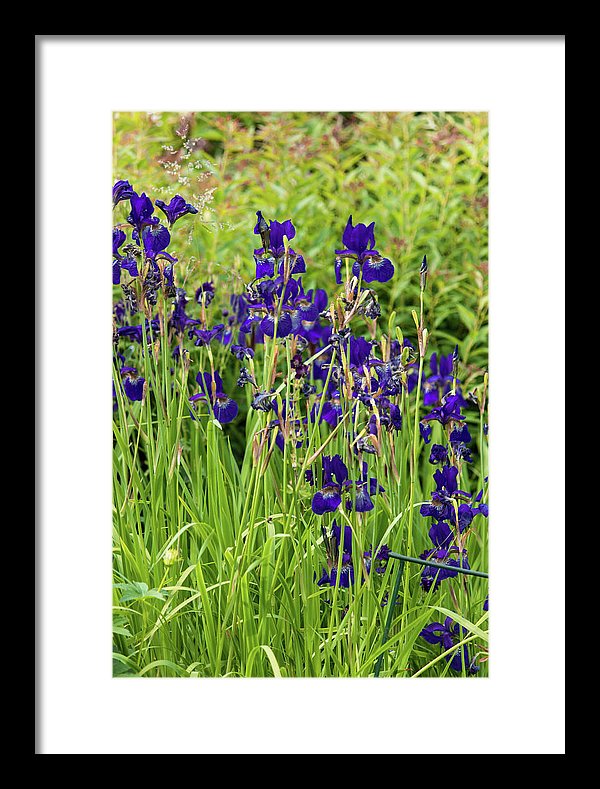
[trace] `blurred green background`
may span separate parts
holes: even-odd
[[[330,294],[335,290],[334,249],[342,247],[342,234],[350,213],[355,224],[375,222],[376,249],[395,264],[395,276],[389,283],[373,283],[382,306],[384,327],[392,309],[406,336],[414,337],[411,309],[418,307],[419,267],[425,253],[429,264],[425,322],[431,333],[430,350],[446,354],[458,343],[467,384],[478,384],[487,365],[488,123],[487,113],[439,112],[342,112],[118,113],[114,115],[114,178],[128,179],[139,193],[166,200],[178,193],[198,207],[200,213],[177,222],[169,251],[179,258],[176,283],[189,291],[213,277],[225,304],[231,291],[239,292],[254,275],[253,251],[258,239],[253,233],[257,209],[269,220],[292,219],[297,231],[292,246],[306,258],[305,288],[322,287]],[[129,203],[119,204],[115,221],[125,221]]]

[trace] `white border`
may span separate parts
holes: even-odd
[[[38,331],[40,441],[39,694],[39,753],[415,753],[564,753],[564,631],[564,406],[562,372],[565,357],[564,288],[564,38],[535,40],[342,38],[156,39],[38,36],[38,188],[41,192]],[[110,369],[110,293],[107,276],[112,110],[301,110],[488,110],[491,128],[490,212],[492,541],[492,677],[486,681],[440,681],[283,680],[112,680],[107,638],[109,631],[110,416],[106,398]]]

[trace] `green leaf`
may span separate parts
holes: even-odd
[[[437,610],[446,616],[452,618],[457,623],[478,636],[487,642],[488,640],[488,633],[460,615],[441,606],[430,606],[430,608]]]
[[[123,603],[150,598],[155,598],[163,601],[166,597],[166,594],[156,589],[150,589],[146,583],[142,582],[132,582],[127,584],[114,584],[115,588],[123,589],[124,593],[120,598],[119,602]]]

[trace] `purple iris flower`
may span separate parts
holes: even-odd
[[[230,297],[230,302],[231,310],[238,324],[242,322],[248,313],[248,300],[245,294],[232,294]]]
[[[374,563],[375,561],[375,572],[381,574],[385,573],[390,552],[389,547],[385,544],[383,544],[376,553]],[[372,549],[369,550],[365,551],[363,555],[365,560],[365,568],[369,574],[372,568]]]
[[[447,463],[448,459],[448,452],[447,447],[439,444],[434,444],[431,449],[429,460],[430,464],[443,464]]]
[[[471,442],[472,438],[469,432],[468,428],[465,423],[462,427],[455,427],[452,431],[450,435],[450,444],[459,444],[461,443],[466,444]]]
[[[368,424],[369,435],[379,436],[380,428],[384,428],[389,432],[402,430],[402,415],[399,407],[391,402],[385,397],[372,398],[377,405],[379,420],[375,413],[371,414]]]
[[[438,363],[438,358],[437,353],[431,353],[430,362],[431,375],[427,377],[423,383],[423,398],[424,405],[431,406],[438,405],[443,394],[448,392],[453,383],[453,355],[449,354],[446,356],[441,355]]]
[[[465,462],[472,463],[471,449],[466,445],[472,440],[466,424],[461,427],[455,427],[452,431],[449,439],[454,455]]]
[[[337,389],[332,391],[330,398],[324,402],[321,414],[321,421],[327,422],[331,427],[335,427],[342,416],[342,409],[340,395],[340,393]],[[316,403],[313,411],[318,412]]]
[[[355,483],[356,492],[355,507],[356,512],[366,512],[374,509],[374,505],[368,489],[368,482],[365,478],[356,482]],[[346,508],[351,511],[353,507],[353,502],[351,498],[346,501]]]
[[[387,396],[395,395],[400,393],[402,385],[403,367],[391,359],[388,363],[376,358],[368,359],[368,366],[375,369],[376,374],[377,388]]]
[[[142,233],[144,226],[153,225],[160,223],[158,217],[152,216],[155,207],[149,197],[144,193],[140,195],[134,192],[130,198],[131,211],[127,218],[127,222],[133,226],[137,230],[138,234]]]
[[[348,525],[344,525],[343,546],[343,550],[352,553],[352,528]],[[332,526],[332,535],[338,546],[341,547],[342,535],[341,528],[334,519]]]
[[[320,586],[326,585],[347,588],[354,583],[355,576],[352,561],[352,531],[350,526],[344,526],[343,539],[343,547],[342,543],[342,533],[341,529],[334,519],[330,535],[322,527],[323,541],[327,558],[327,569],[323,569],[321,578],[316,583]],[[339,553],[341,547],[342,549],[342,561],[339,575],[338,571]]]
[[[434,479],[436,483],[436,490],[431,493],[431,504],[423,504],[420,508],[420,514],[424,517],[432,517],[438,520],[447,520],[456,521],[454,506],[454,502],[458,502],[461,499],[470,499],[472,495],[458,489],[457,480],[458,468],[454,466],[443,466],[434,473]],[[460,519],[460,506],[459,508],[459,521]]]
[[[394,267],[390,260],[381,256],[379,252],[375,249],[374,222],[367,226],[361,223],[354,226],[352,222],[352,215],[350,215],[342,238],[344,249],[336,251],[336,256],[354,258],[353,274],[358,275],[362,269],[362,277],[365,283],[369,283],[374,281],[383,282],[389,281],[394,273]],[[338,264],[336,259],[336,280],[341,279]]]
[[[316,583],[320,586],[327,585],[334,586],[338,583],[340,587],[348,588],[355,581],[355,573],[352,558],[352,528],[348,525],[344,526],[342,543],[342,530],[334,519],[332,526],[331,533],[328,535],[324,527],[321,527],[327,560],[327,568],[323,569],[321,577]],[[385,572],[390,551],[387,545],[381,545],[373,560],[372,546],[363,553],[363,565],[367,573],[370,573],[374,565],[376,573],[381,574]],[[338,575],[338,563],[341,548],[343,552],[341,568]]]
[[[480,514],[484,516],[484,517],[488,517],[489,515],[489,508],[487,504],[483,503],[479,505],[479,507],[472,510],[473,514]]]
[[[120,371],[123,381],[123,386],[126,394],[130,401],[142,401],[144,394],[144,389],[145,379],[141,376],[138,375],[137,369],[133,367],[123,366]]]
[[[434,622],[426,627],[420,632],[420,636],[426,640],[429,644],[440,644],[443,651],[449,650],[464,637],[464,630],[449,617],[447,617],[444,623]],[[469,661],[467,646],[468,645],[464,644],[445,658],[450,664],[450,668],[455,671],[461,671],[464,657],[464,664],[469,674],[477,673],[479,668]]]
[[[424,416],[420,421],[425,422],[435,420],[439,421],[444,426],[451,422],[465,422],[460,412],[460,396],[456,394],[452,395],[450,394],[443,397],[441,406],[433,408],[430,414]]]
[[[314,303],[312,299],[313,294],[312,290],[307,293],[305,293],[300,281],[298,288],[298,293],[290,300],[294,310],[291,315],[294,330],[300,329],[308,330],[312,328],[319,317],[319,314],[324,307],[320,304],[321,298],[321,294],[325,294],[325,306],[327,302],[327,297],[324,291],[318,291],[319,295],[319,304],[316,298]]]
[[[481,502],[483,494],[483,489],[481,489],[474,499],[474,502],[479,504],[478,508],[473,508],[472,511],[473,515],[480,514],[487,518],[489,515],[489,509],[488,504]],[[487,482],[488,477],[485,477],[485,481]]]
[[[222,313],[224,317],[227,317],[227,322],[226,327],[223,333],[220,337],[220,342],[225,346],[229,346],[232,342],[236,334],[235,320],[235,316],[229,315],[227,310],[223,310]]]
[[[128,180],[118,180],[113,186],[112,190],[113,208],[120,202],[129,199],[135,195],[135,193]]]
[[[421,437],[425,443],[425,444],[429,444],[431,440],[432,429],[430,425],[425,425],[420,421],[419,428]]]
[[[339,586],[345,588],[349,588],[354,582],[355,575],[350,553],[344,551],[339,576]],[[335,586],[338,579],[338,572],[337,563],[328,570],[323,568],[321,577],[317,582],[318,586],[328,585]]]
[[[254,228],[254,233],[261,236],[263,247],[254,250],[254,255],[256,266],[256,279],[274,276],[276,265],[279,276],[283,276],[283,259],[285,252],[283,237],[287,236],[288,241],[295,237],[296,231],[290,218],[281,223],[272,219],[268,225],[260,211],[256,211],[257,222]],[[302,273],[306,271],[304,258],[289,247],[290,275]]]
[[[389,423],[387,426],[389,430],[393,430],[400,431],[402,428],[402,418],[401,411],[399,406],[392,403],[390,403],[388,407]]]
[[[264,336],[273,337],[275,333],[277,307],[275,301],[275,292],[283,290],[283,281],[279,278],[274,281],[266,281],[256,286],[256,293],[249,306],[248,314],[240,327],[240,332],[247,333],[252,331],[254,324],[258,323],[257,332],[255,328],[255,342],[262,341]],[[281,305],[277,322],[276,337],[281,338],[287,336],[293,331],[293,321],[290,313],[293,308]],[[280,294],[281,301],[285,303],[285,294]],[[297,282],[290,280],[293,284],[297,287]]]
[[[322,468],[323,472],[322,479],[322,488],[314,494],[311,504],[313,512],[319,515],[322,515],[327,512],[334,512],[340,505],[342,500],[341,497],[342,486],[348,482],[348,471],[339,454],[332,457],[324,455],[322,458]]]
[[[454,508],[440,511],[440,508],[430,507],[429,515],[435,518],[441,514],[445,516],[451,522],[449,523],[445,520],[435,520],[429,530],[429,537],[434,545],[439,548],[448,548],[455,539],[456,519],[456,515]],[[466,504],[461,504],[458,508],[458,531],[462,534],[467,527],[471,524],[474,516],[474,511]],[[427,505],[421,506],[421,514],[423,515]]]
[[[355,503],[355,510],[358,512],[364,512],[372,510],[375,507],[371,497],[381,492],[385,492],[385,489],[379,484],[377,478],[368,478],[368,468],[367,463],[363,460],[362,467],[362,474],[361,479],[354,482],[354,486],[356,490]],[[351,511],[353,507],[353,502],[350,498],[346,503],[346,508]]]
[[[450,466],[446,465],[436,471],[433,476],[436,483],[436,490],[432,494],[432,499],[444,503],[448,502],[453,498],[461,498],[459,497],[471,498],[471,495],[464,491],[459,490],[457,481],[458,473],[458,468],[454,466]]]
[[[300,332],[296,332],[296,336],[301,336],[314,346],[323,348],[329,344],[329,340],[332,333],[332,328],[331,324],[321,324],[320,320],[315,323],[313,328],[307,331]],[[322,371],[322,363],[331,358],[331,351],[329,351],[313,363],[313,373],[318,379]]]
[[[170,263],[165,265],[163,271],[163,284],[164,288],[165,296],[169,298],[173,298],[176,294],[176,290],[174,280],[174,264]]]
[[[245,359],[254,359],[254,350],[246,346],[238,345],[234,344],[230,346],[230,351],[239,361],[243,361]]]
[[[310,370],[308,366],[304,364],[301,352],[297,352],[291,359],[290,365],[292,370],[294,371],[294,380],[300,380],[304,378],[309,374]]]
[[[266,277],[273,277],[275,270],[275,261],[273,257],[266,258],[262,258],[255,255],[255,261],[256,265],[255,274],[255,279],[260,279]]]
[[[442,565],[439,569],[435,567],[428,566],[424,566],[421,577],[420,584],[427,592],[435,582],[434,591],[437,591],[442,581],[458,575],[457,571],[450,568],[455,567],[470,569],[466,550],[461,550],[455,546],[451,546],[448,548],[436,548],[426,551],[420,555],[421,559],[438,562]]]
[[[190,397],[189,400],[193,403],[200,399],[208,399],[211,405],[214,416],[220,423],[224,424],[232,421],[237,416],[239,408],[237,402],[227,395],[223,390],[223,383],[219,373],[215,370],[214,377],[208,372],[200,373],[196,376],[196,380],[200,386],[201,392]]]
[[[296,232],[291,220],[267,222],[258,210],[254,233],[260,236],[264,247],[255,250],[256,279],[247,286],[244,296],[244,308],[230,324],[239,323],[239,332],[251,335],[249,345],[253,348],[267,337],[283,338],[291,334],[318,347],[332,331],[320,325],[321,312],[327,306],[327,296],[324,290],[312,290],[305,292],[301,280],[291,276],[305,271],[305,264],[302,257],[289,247],[289,270],[284,272],[285,258],[284,236],[293,238]],[[234,338],[231,330],[228,334],[228,342]]]
[[[361,370],[367,363],[369,359],[373,344],[362,337],[358,337],[350,336],[348,341],[349,347],[350,367],[354,369]]]
[[[288,336],[293,331],[293,324],[291,316],[288,312],[281,312],[277,321],[276,336],[280,338]],[[260,329],[265,336],[272,338],[275,333],[275,315],[269,314],[260,320]]]
[[[120,254],[120,248],[125,241],[126,237],[125,232],[117,228],[113,228],[113,237],[112,252],[113,256],[112,271],[112,280],[114,285],[120,284],[121,269],[125,269],[129,273],[131,277],[138,277],[137,261],[132,257],[126,257]]]
[[[143,328],[141,324],[129,325],[126,324],[117,328],[117,334],[119,338],[128,338],[141,344],[143,341]]]
[[[155,202],[155,205],[162,210],[167,218],[170,228],[179,219],[187,214],[197,214],[199,210],[191,204],[186,202],[180,195],[175,195],[168,204],[158,198]]]
[[[173,262],[177,260],[164,252],[170,242],[171,238],[170,234],[167,228],[157,222],[152,225],[146,225],[142,231],[142,241],[146,258],[154,260],[160,254]],[[139,234],[135,230],[131,236],[139,243]]]
[[[457,504],[462,499],[470,499],[472,495],[458,489],[457,481],[458,469],[454,466],[444,466],[435,472],[434,477],[436,484],[436,490],[431,493],[431,503],[421,505],[420,514],[424,517],[432,517],[435,522],[430,528],[429,534],[430,538],[435,545],[440,547],[449,545],[454,538],[453,526],[461,533],[470,525],[476,512],[466,503]]]
[[[189,331],[188,335],[190,339],[196,338],[194,343],[196,346],[203,347],[208,346],[212,340],[224,331],[225,326],[221,323],[210,329],[205,329],[195,328]]]
[[[255,311],[253,306],[252,307],[243,321],[240,326],[240,332],[243,334],[247,334],[251,333],[256,323],[260,323],[264,313]]]
[[[289,241],[295,236],[296,230],[290,218],[281,223],[275,220],[270,221],[270,238],[271,250],[275,257],[279,257],[283,255],[285,250],[283,240],[286,235]]]
[[[466,408],[469,402],[463,397],[462,392],[458,384],[460,384],[460,379],[454,379],[455,364],[457,357],[457,349],[455,351],[445,356],[441,355],[438,360],[437,352],[432,353],[430,360],[431,375],[427,377],[423,383],[423,403],[427,406],[438,406],[445,395],[449,394],[455,382],[456,384],[456,393],[460,407]]]
[[[198,304],[200,304],[204,301],[205,306],[207,306],[213,301],[215,294],[215,285],[211,282],[202,283],[195,293],[195,299]]]
[[[269,252],[276,258],[283,256],[285,252],[283,241],[284,234],[290,240],[295,237],[296,230],[290,218],[281,223],[275,220],[271,220],[269,227],[269,238],[267,247],[255,249],[255,255],[259,255],[265,252]],[[254,230],[254,234],[261,234],[260,228],[265,221],[262,216],[260,210],[257,214],[258,220]]]
[[[120,260],[120,265],[121,269],[126,270],[132,278],[137,277],[139,273],[137,266],[137,261],[132,257],[128,257]]]
[[[113,230],[113,238],[112,249],[113,257],[120,257],[119,250],[122,245],[126,239],[126,235],[124,231],[115,227]]]
[[[128,338],[141,344],[144,339],[144,329],[145,327],[146,341],[149,343],[155,339],[160,329],[158,317],[151,320],[145,319],[144,324],[124,325],[117,328],[117,335],[121,338]]]
[[[449,383],[451,384],[453,379],[453,354],[451,353],[445,356],[441,354],[438,364],[437,352],[431,353],[430,362],[431,375],[427,380],[432,384],[439,387],[444,386]]]

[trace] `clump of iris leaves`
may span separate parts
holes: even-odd
[[[305,290],[302,279],[307,267],[292,219],[267,219],[260,210],[248,218],[248,249],[256,277],[231,293],[211,278],[188,291],[180,283],[181,263],[171,242],[174,223],[193,222],[198,209],[179,194],[167,203],[136,191],[127,180],[113,186],[113,205],[124,218],[113,226],[113,349],[114,675],[119,676],[207,676],[346,677],[487,676],[487,475],[486,375],[477,390],[463,391],[459,345],[445,353],[430,349],[430,333],[424,322],[428,271],[426,253],[413,269],[420,288],[420,309],[404,317],[405,334],[393,313],[385,321],[378,298],[396,273],[391,252],[376,249],[375,224],[342,219],[338,238],[332,240],[331,277],[324,287]],[[232,452],[232,430],[243,434],[243,454]]]

